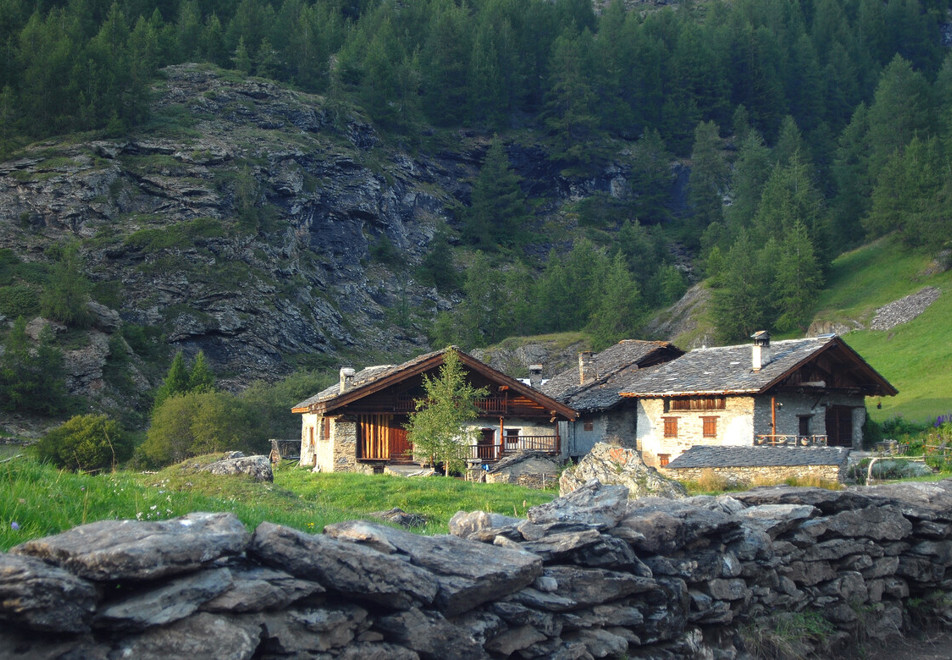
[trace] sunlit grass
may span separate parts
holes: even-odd
[[[382,475],[316,474],[286,461],[275,470],[275,483],[262,485],[242,476],[216,476],[191,470],[189,466],[197,462],[208,462],[209,458],[194,459],[154,474],[123,472],[93,476],[63,472],[24,456],[0,465],[0,550],[30,539],[53,534],[87,522],[105,519],[159,520],[178,516],[195,511],[229,511],[235,513],[250,530],[265,520],[311,532],[320,532],[326,524],[365,517],[368,513],[396,508],[427,517],[427,525],[415,531],[426,534],[447,533],[449,520],[457,511],[483,510],[524,517],[528,508],[555,498],[555,491],[539,491],[513,485],[473,483],[439,477],[407,478]]]
[[[917,421],[924,421],[952,411],[952,272],[925,275],[931,257],[901,249],[894,238],[887,237],[867,246],[840,256],[834,261],[832,274],[818,304],[817,319],[849,323],[852,319],[868,324],[877,308],[932,285],[943,291],[938,300],[916,319],[887,331],[862,330],[848,333],[844,339],[875,369],[899,390],[898,396],[869,399],[867,405],[873,419],[880,422],[898,415]]]

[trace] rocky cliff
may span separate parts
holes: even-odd
[[[387,140],[350,109],[261,80],[240,78],[210,67],[185,64],[168,68],[154,90],[152,124],[121,139],[60,140],[36,144],[0,166],[0,249],[7,248],[25,262],[50,263],[49,247],[76,238],[102,315],[117,314],[120,320],[86,343],[96,348],[68,364],[72,391],[88,395],[103,389],[102,369],[119,351],[136,363],[136,346],[108,339],[122,326],[149,330],[166,357],[172,349],[206,353],[225,383],[237,387],[255,377],[274,378],[299,364],[336,366],[340,354],[362,363],[393,360],[426,347],[425,330],[433,313],[454,303],[414,279],[414,268],[428,252],[436,230],[453,219],[452,209],[468,202],[470,186],[486,148],[486,136],[432,137],[435,147],[413,151]],[[559,216],[561,204],[599,189],[624,194],[625,173],[615,164],[590,181],[563,179],[538,145],[510,147],[510,157],[542,210],[539,216]],[[540,236],[538,251],[547,252],[549,239]],[[135,388],[146,386],[137,374]]]

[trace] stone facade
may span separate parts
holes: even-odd
[[[646,464],[653,467],[662,467],[663,459],[672,460],[691,447],[697,445],[738,446],[753,445],[755,409],[753,397],[726,397],[725,408],[721,410],[682,410],[665,412],[663,398],[638,399],[637,445]],[[676,419],[677,437],[665,437],[665,418]],[[714,436],[704,436],[704,417],[716,418]]]
[[[307,413],[303,415],[300,465],[311,467],[323,472],[368,472],[358,465],[356,456],[357,446],[357,422],[338,416],[329,416],[325,419],[329,425],[329,433],[327,439],[322,432],[324,419],[323,415]]]
[[[637,411],[633,405],[623,405],[609,411],[584,414],[574,422],[559,422],[559,431],[563,441],[562,445],[563,449],[562,454],[564,458],[578,459],[588,454],[596,443],[609,441],[620,446],[636,448]]]
[[[776,395],[774,407],[770,396],[755,397],[754,426],[758,433],[770,433],[774,409],[776,416],[776,434],[800,435],[802,428],[800,420],[804,420],[809,435],[827,435],[826,414],[828,407],[841,406],[851,409],[851,446],[855,449],[861,449],[863,441],[863,427],[866,417],[864,396],[860,395],[852,395],[844,393],[824,393],[822,397],[786,393]]]

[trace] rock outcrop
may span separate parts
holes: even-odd
[[[216,475],[233,475],[242,474],[250,476],[255,482],[273,482],[273,473],[269,457],[264,455],[244,456],[239,452],[235,452],[235,456],[230,456],[206,465],[201,466],[198,470]]]
[[[592,480],[605,484],[613,484],[622,485],[628,488],[629,496],[633,499],[649,496],[657,496],[673,498],[684,497],[686,493],[685,487],[678,482],[663,476],[656,469],[646,466],[639,451],[605,443],[597,443],[589,453],[585,455],[577,465],[567,468],[562,474],[559,482],[561,495],[566,495]]]
[[[775,653],[771,640],[794,646],[799,657],[829,657],[858,650],[864,642],[895,636],[909,624],[908,609],[948,617],[948,593],[952,579],[952,481],[831,491],[813,488],[774,487],[715,497],[629,499],[626,487],[591,483],[558,500],[530,509],[527,520],[482,512],[460,512],[450,521],[451,536],[420,536],[375,523],[354,521],[329,525],[323,534],[313,535],[265,522],[250,536],[232,514],[196,514],[165,522],[103,521],[23,544],[0,556],[0,657],[184,657],[199,654],[217,657],[426,658],[583,658],[606,657],[739,659]]]

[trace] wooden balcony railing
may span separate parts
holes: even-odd
[[[496,444],[482,444],[462,446],[463,458],[472,461],[495,462],[506,456],[522,451],[538,451],[553,455],[561,454],[561,444],[559,435],[532,436],[524,435],[517,438],[506,438],[502,445]]]
[[[491,414],[507,414],[509,407],[509,398],[497,396],[475,399],[475,405],[481,412]],[[411,397],[403,396],[389,398],[389,405],[385,400],[382,407],[391,409],[393,412],[404,413],[412,412],[416,410],[416,399]]]
[[[828,435],[809,435],[787,434],[759,434],[755,436],[754,444],[757,446],[777,446],[800,447],[810,447],[827,446]]]

